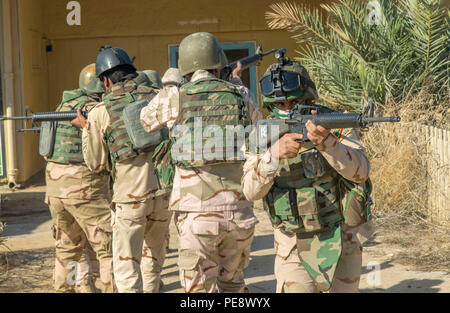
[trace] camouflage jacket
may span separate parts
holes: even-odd
[[[247,208],[252,206],[250,202],[245,199],[239,187],[238,190],[231,189],[224,185],[223,181],[231,181],[239,183],[242,175],[242,163],[214,165],[193,169],[186,169],[176,166],[174,181],[169,206],[171,210],[190,211],[194,212],[211,211],[226,211]],[[168,87],[163,90],[149,102],[148,106],[143,108],[141,112],[141,122],[144,128],[150,132],[158,130],[165,126],[172,129],[180,111],[179,104],[179,92],[177,87]],[[237,87],[243,96],[244,101],[248,108],[253,123],[262,118],[261,112],[257,104],[255,104],[250,95],[248,89],[241,85]],[[205,78],[214,78],[214,76],[208,72],[203,70],[198,70],[193,75],[191,81],[194,81]]]
[[[112,201],[116,203],[122,203],[139,202],[149,198],[153,197],[158,188],[157,181],[152,163],[152,153],[141,153],[136,157],[125,160],[116,164],[113,176],[114,181],[113,190],[113,197]],[[105,106],[104,102],[101,102],[89,113],[87,126],[83,130],[82,136],[83,140],[83,156],[88,168],[95,172],[110,171],[112,170],[106,136],[106,131],[110,124],[110,117]],[[110,97],[111,95],[118,96],[128,92],[139,95],[139,93],[150,90],[150,87],[141,86],[137,86],[134,81],[128,80],[123,85],[120,83],[113,85],[105,94],[104,99]]]
[[[91,172],[87,166],[83,163],[77,164],[61,164],[49,161],[48,162],[46,168],[46,196],[50,197],[78,199],[86,200],[104,198],[110,199],[109,176],[107,171],[103,170],[95,172]],[[93,97],[91,101],[85,104],[84,110],[89,110],[98,103]],[[75,107],[78,103],[76,98],[75,100],[65,103],[66,108]]]

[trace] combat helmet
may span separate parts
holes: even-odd
[[[181,42],[179,48],[179,58],[178,63],[181,75],[184,76],[200,69],[206,70],[221,69],[228,65],[228,61],[226,56],[215,36],[206,32],[197,32],[185,37]]]
[[[161,89],[163,84],[162,83],[160,75],[156,71],[152,70],[144,70],[143,72],[148,78],[150,82],[150,87]]]
[[[311,79],[306,69],[300,64],[284,57],[284,51],[282,55],[277,57],[280,62],[270,65],[260,80],[260,87],[263,103],[263,107],[270,109],[273,103],[286,100],[301,99],[307,102],[319,99],[315,84]]]
[[[162,83],[163,85],[170,84],[179,85],[182,83],[183,79],[179,69],[177,68],[169,68],[165,73],[162,78]]]
[[[131,66],[135,71],[136,69],[133,62],[129,56],[126,51],[119,47],[103,46],[101,51],[96,60],[96,76],[99,77],[104,73],[109,70],[121,65],[127,65]]]
[[[101,81],[96,77],[95,63],[92,63],[83,68],[84,69],[80,72],[79,79],[79,88],[85,92],[88,95],[103,93],[104,91],[103,85]]]

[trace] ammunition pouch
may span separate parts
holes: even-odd
[[[140,113],[142,109],[148,104],[149,100],[147,98],[142,100],[136,101],[126,105],[123,111],[123,119],[127,133],[130,139],[134,149],[138,150],[153,151],[163,140],[168,139],[168,130],[164,129],[150,133],[146,131],[141,124],[140,119]]]
[[[370,179],[363,183],[357,184],[351,182],[342,177],[341,176],[338,183],[340,195],[341,207],[344,223],[352,227],[358,226],[365,223],[371,219],[371,207],[373,203],[371,197],[372,185]]]
[[[48,157],[52,156],[55,142],[56,130],[56,123],[54,122],[42,122],[40,130],[39,151],[40,155],[44,157]]]
[[[313,187],[296,189],[292,188],[279,188],[274,185],[264,199],[264,208],[268,214],[274,227],[283,229],[284,231],[294,233],[311,233],[322,232],[329,229],[333,225],[341,220],[340,213],[332,206],[329,208],[320,209],[318,193],[317,189]]]

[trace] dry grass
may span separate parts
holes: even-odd
[[[434,174],[429,172],[427,164],[433,156],[427,153],[425,138],[421,132],[414,128],[415,123],[449,129],[448,106],[439,108],[431,107],[431,96],[424,91],[413,98],[400,103],[386,105],[383,109],[384,116],[393,115],[398,115],[402,118],[402,122],[396,125],[392,124],[376,125],[363,135],[363,140],[368,150],[368,154],[371,161],[371,178],[374,187],[373,194],[375,205],[373,211],[379,231],[384,238],[385,242],[402,247],[403,252],[397,257],[400,262],[416,265],[421,270],[441,270],[450,271],[450,228],[444,223],[432,223],[428,217],[427,177]]]

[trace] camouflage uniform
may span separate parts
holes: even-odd
[[[102,292],[113,292],[114,286],[112,274],[112,259],[110,215],[109,204],[110,199],[109,188],[109,175],[105,170],[94,173],[89,170],[83,161],[81,149],[81,132],[67,122],[58,122],[54,154],[47,158],[46,177],[46,202],[49,206],[53,221],[53,234],[56,241],[56,259],[54,273],[54,289],[59,292],[73,292],[75,284],[79,285],[79,292],[96,292],[92,276],[99,272],[100,279],[95,280],[99,288]],[[70,111],[84,102],[82,110],[89,110],[98,103],[99,99],[95,97],[86,95],[81,89],[64,93],[63,102],[57,111]],[[69,98],[74,100],[64,101]],[[75,144],[79,140],[79,145]]]
[[[170,210],[176,211],[174,218],[180,239],[179,259],[180,280],[185,292],[214,292],[218,290],[222,292],[243,292],[247,290],[243,277],[243,272],[249,263],[250,245],[253,238],[255,225],[257,220],[253,213],[252,205],[243,195],[240,186],[240,182],[242,174],[242,163],[225,163],[218,165],[208,165],[191,169],[176,166],[172,193],[170,199]],[[147,131],[152,132],[166,126],[172,129],[180,111],[180,96],[179,89],[174,86],[162,90],[141,112],[141,122]],[[261,119],[261,113],[257,105],[252,101],[246,88],[240,85],[239,89],[244,98],[244,102],[253,120]],[[193,73],[191,83],[206,78],[215,78],[215,76],[204,70],[198,70]]]
[[[111,131],[112,119],[106,105],[112,105],[124,103],[126,96],[131,94],[135,100],[149,99],[155,95],[154,89],[138,83],[140,79],[140,74],[137,78],[114,84],[104,95],[104,101],[98,105],[90,112],[87,125],[83,130],[83,155],[89,168],[95,172],[105,170],[112,171],[114,180],[112,205],[113,213],[112,223],[113,237],[113,259],[115,280],[119,292],[158,292],[160,284],[160,273],[165,259],[166,237],[172,213],[168,210],[168,196],[155,197],[158,186],[152,163],[152,152],[142,152],[135,156],[110,164],[111,148],[108,143],[107,133]]]
[[[314,292],[318,291],[316,284],[306,271],[301,260],[301,253],[310,249],[305,243],[301,236],[279,229],[274,229],[276,251],[275,272],[277,279],[277,292]],[[363,182],[368,178],[369,170],[369,163],[364,154],[364,148],[360,142],[356,131],[352,130],[340,143],[335,135],[330,135],[321,145],[316,148],[331,166],[342,176],[356,182]],[[360,226],[352,227],[342,224],[343,244],[341,259],[336,270],[331,290],[333,292],[356,292],[358,289],[362,258],[362,249],[361,244],[373,233],[371,221]],[[272,158],[269,151],[261,156],[249,155],[245,164],[242,185],[244,193],[249,200],[258,200],[267,195],[273,184],[275,178],[279,172],[279,168],[272,165]],[[279,164],[283,164],[283,159]]]
[[[275,273],[277,280],[277,292],[315,292],[329,290],[333,292],[358,292],[362,261],[362,244],[374,232],[371,221],[348,225],[342,221],[339,190],[336,185],[339,176],[357,184],[368,180],[370,165],[356,130],[351,129],[333,130],[322,144],[315,146],[310,142],[303,143],[298,156],[291,159],[276,160],[271,156],[270,150],[260,155],[252,153],[247,154],[242,183],[243,192],[248,200],[255,201],[264,198],[265,208],[268,212],[277,210],[275,215],[283,215],[282,211],[290,212],[292,204],[284,201],[288,196],[279,196],[288,190],[294,190],[297,210],[302,222],[302,229],[298,229],[298,223],[287,219],[282,222],[269,213],[275,226],[274,234],[276,254],[275,265]],[[286,100],[301,99],[305,101],[318,98],[312,82],[306,89],[302,88],[286,95]],[[283,67],[283,70],[297,72],[309,80],[309,76],[303,67],[291,64]],[[289,116],[289,112],[278,111],[278,116]],[[322,224],[331,225],[328,231],[324,232]],[[319,215],[321,219],[320,225],[317,219]],[[266,98],[269,103],[274,99]],[[276,118],[276,114],[272,114],[271,118]],[[288,198],[292,200],[290,191]],[[289,212],[286,216],[291,216]]]

